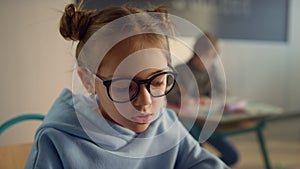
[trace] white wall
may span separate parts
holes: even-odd
[[[11,0],[2,0],[0,7],[0,19],[1,23],[0,34],[1,39],[0,46],[1,55],[0,58],[0,75],[1,79],[0,96],[0,124],[8,119],[21,114],[30,113],[39,113],[46,114],[57,96],[64,87],[71,88],[71,78],[74,61],[70,53],[70,42],[65,41],[60,35],[58,31],[59,20],[61,13],[68,1],[54,0],[31,0],[27,1]],[[31,121],[18,124],[8,130],[0,137],[0,145],[10,144],[14,144],[22,142],[32,142],[34,133],[40,122]]]
[[[287,105],[288,93],[288,88],[286,88],[290,80],[287,74],[288,69],[287,64],[288,60],[287,45],[283,43],[257,42],[233,41],[222,41],[221,45],[222,53],[222,59],[227,77],[227,80],[229,95],[239,96],[243,98],[265,102],[283,106]]]
[[[299,102],[300,98],[300,68],[297,63],[300,63],[300,50],[299,46],[300,42],[300,24],[299,20],[300,14],[299,10],[300,5],[300,1],[294,0],[290,0],[289,23],[289,39],[287,43],[281,42],[255,41],[229,40],[222,40],[220,44],[221,47],[222,59],[227,77],[228,87],[231,95],[235,95],[272,104],[278,105],[283,107],[288,111],[293,111],[300,110],[300,106]]]
[[[300,13],[299,9],[300,7],[300,1],[298,0],[292,0],[290,5],[291,11],[290,26],[290,35],[289,33],[290,41],[290,46],[288,50],[289,56],[288,66],[289,68],[288,76],[290,77],[289,92],[289,106],[291,110],[295,111],[300,109],[300,65],[299,67],[300,61],[300,19],[299,21]]]

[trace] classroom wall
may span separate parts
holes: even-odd
[[[299,46],[300,42],[300,25],[299,18],[300,14],[299,9],[300,5],[300,1],[295,0],[291,0],[289,6],[289,18],[288,25],[289,29],[288,36],[288,42],[253,41],[241,40],[222,40],[220,44],[221,47],[222,59],[227,77],[228,86],[230,95],[235,95],[272,104],[278,105],[284,107],[286,111],[300,111],[300,106],[299,102],[300,98],[300,78],[299,74],[300,70],[298,63],[300,63],[300,50]]]
[[[46,114],[54,100],[59,94],[63,87],[71,88],[71,73],[74,62],[70,50],[70,42],[65,41],[59,34],[58,29],[59,21],[61,13],[68,1],[54,0],[30,0],[26,1],[12,0],[2,0],[0,4],[0,17],[1,25],[0,38],[1,36],[0,49],[1,53],[0,60],[0,75],[1,79],[0,96],[0,124],[8,119],[21,114],[30,113],[37,113]],[[14,144],[22,142],[32,142],[34,133],[40,122],[31,121],[19,124],[11,128],[0,136],[0,145]]]
[[[300,13],[299,9],[300,5],[300,1],[295,0],[291,0],[291,11],[290,26],[291,24],[289,38],[290,36],[290,46],[288,52],[290,57],[288,63],[290,64],[288,65],[289,69],[288,74],[290,78],[290,84],[288,85],[289,89],[289,106],[292,111],[299,111],[300,107],[300,74],[299,76],[300,70],[300,65],[299,67],[300,59],[300,47],[299,49],[300,41],[300,20],[299,22]]]
[[[300,104],[298,103],[300,99],[300,78],[299,74],[300,70],[298,63],[300,63],[300,50],[299,46],[300,42],[300,29],[299,14],[300,1],[291,0],[289,6],[289,18],[288,25],[289,29],[287,42],[264,41],[248,40],[220,39],[219,43],[220,55],[224,68],[227,80],[228,97],[238,97],[242,99],[276,105],[284,108],[285,112],[296,111],[300,111]],[[192,55],[191,51],[175,43],[171,43],[172,50],[176,56],[184,56],[182,60],[186,60]],[[195,41],[195,37],[184,37],[183,40],[188,44],[192,45]]]

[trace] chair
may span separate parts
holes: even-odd
[[[0,127],[0,135],[7,129],[15,124],[16,124],[23,121],[32,120],[43,120],[45,116],[46,115],[38,114],[23,114],[25,115],[21,115],[8,120],[9,121],[4,122]]]
[[[32,143],[25,143],[21,144],[3,146],[0,146],[0,155],[1,159],[0,168],[6,168],[23,169],[25,165],[32,146]],[[18,123],[29,120],[43,120],[45,116],[41,114],[25,114],[10,119],[3,123],[0,127],[0,135],[10,127]]]

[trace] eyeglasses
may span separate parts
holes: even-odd
[[[118,78],[110,80],[105,80],[101,77],[99,75],[95,75],[97,80],[101,80],[106,87],[109,98],[113,101],[119,103],[123,103],[131,101],[136,98],[139,93],[141,87],[140,86],[141,84],[145,84],[147,90],[153,98],[154,97],[161,97],[169,93],[173,87],[175,83],[176,73],[171,71],[164,71],[166,72],[161,72],[156,74],[152,76],[148,79],[143,80],[139,80],[127,78]]]

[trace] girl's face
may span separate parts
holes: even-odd
[[[153,45],[147,45],[147,47],[143,46],[141,50],[130,50],[130,45],[123,43],[115,47],[110,52],[103,60],[97,75],[101,76],[105,80],[109,80],[119,78],[126,78],[138,80],[143,80],[151,78],[154,75],[167,69],[167,60],[165,54],[159,49]],[[95,89],[96,89],[96,93],[100,101],[100,109],[102,114],[106,119],[118,124],[135,132],[139,133],[145,131],[160,110],[160,109],[164,104],[164,97],[152,97],[146,88],[146,84],[140,84],[140,90],[137,96],[133,100],[123,103],[118,103],[111,100],[108,95],[106,87],[100,80],[96,80]],[[161,81],[165,81],[164,76],[162,77]]]

